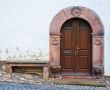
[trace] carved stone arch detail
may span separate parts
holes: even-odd
[[[92,33],[95,34],[104,34],[104,29],[101,21],[98,15],[92,10],[85,7],[78,6],[80,7],[76,6],[78,7],[70,7],[62,10],[58,13],[57,14],[53,19],[50,26],[50,34],[60,34],[60,30],[62,26],[62,24],[66,21],[71,18],[80,18],[84,19],[89,22],[89,23],[92,28]]]
[[[65,21],[66,21],[72,18],[81,18],[85,20],[90,24],[92,31],[91,36],[92,34],[92,64],[93,72],[91,73],[94,73],[94,70],[98,69],[99,72],[100,70],[102,74],[103,72],[103,58],[104,40],[103,42],[104,29],[103,25],[98,15],[92,10],[88,8],[80,6],[75,6],[73,7],[69,7],[64,9],[57,13],[55,17],[53,19],[50,25],[50,32],[49,30],[50,38],[50,64],[52,65],[56,65],[60,66],[60,37],[61,33],[60,32],[61,28]]]

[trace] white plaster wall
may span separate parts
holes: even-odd
[[[33,53],[39,53],[39,52],[43,54],[43,56],[48,55],[49,51],[49,27],[53,17],[62,9],[72,6],[82,6],[87,7],[93,10],[98,14],[102,21],[104,26],[105,31],[104,40],[105,47],[104,48],[104,67],[105,75],[109,75],[110,76],[110,54],[110,34],[109,36],[110,30],[110,24],[109,20],[110,16],[110,4],[109,6],[110,1],[108,0],[102,0],[104,1],[98,0],[57,0],[59,1],[53,0],[0,0],[0,54],[1,60],[5,60],[7,58],[5,57],[11,56],[15,57],[24,56],[28,57],[27,51],[28,51],[30,56]],[[8,51],[8,56],[7,54]]]

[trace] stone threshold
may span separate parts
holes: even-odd
[[[94,78],[96,77],[88,76],[64,76],[61,78],[55,78],[54,81],[55,84],[60,84],[73,85],[77,85],[88,86],[101,87],[106,87],[106,84],[105,84],[103,79],[102,78],[98,79]]]

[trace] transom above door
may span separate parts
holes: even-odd
[[[63,25],[61,31],[61,41],[60,48],[61,62],[62,72],[69,72],[76,73],[80,73],[80,75],[84,74],[89,75],[91,74],[92,60],[92,52],[91,54],[92,50],[92,48],[91,44],[92,46],[91,35],[91,29],[89,24],[84,20],[76,18],[77,19],[71,19],[66,21]]]

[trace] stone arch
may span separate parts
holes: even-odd
[[[60,35],[61,35],[60,31],[62,26],[64,22],[72,18],[81,18],[87,21],[90,25],[92,29],[92,34],[91,32],[92,38],[92,64],[93,72],[94,74],[94,70],[101,71],[102,74],[103,72],[103,52],[104,46],[103,48],[104,44],[103,40],[104,30],[103,25],[98,15],[92,10],[85,7],[79,6],[75,6],[73,7],[69,7],[62,10],[58,13],[57,14],[53,19],[50,25],[50,32],[49,30],[50,38],[50,64],[52,65],[56,65],[60,66]]]

